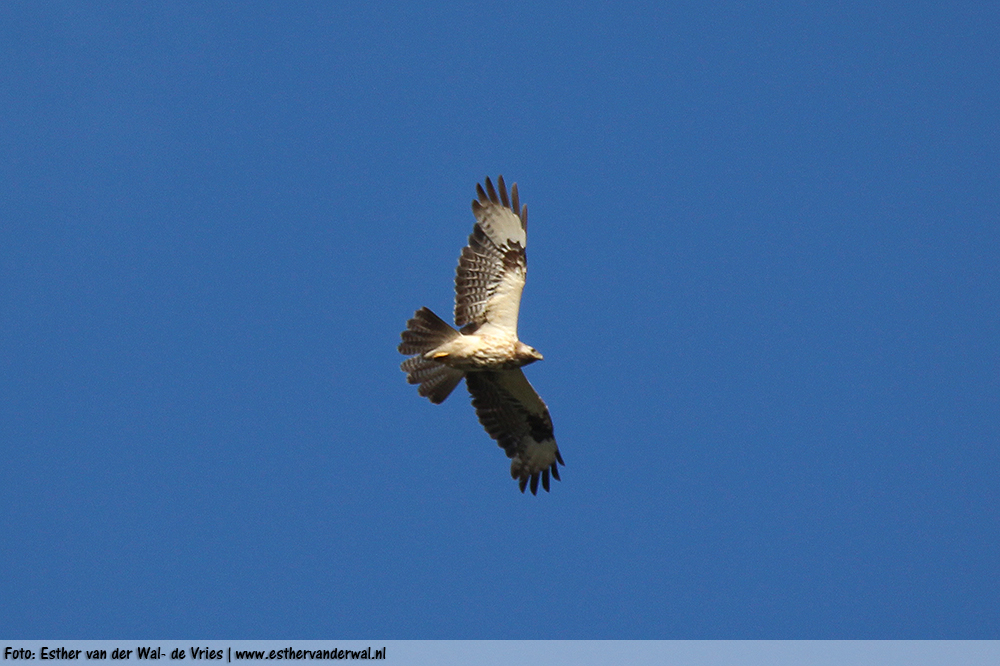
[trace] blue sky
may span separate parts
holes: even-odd
[[[997,638],[1000,634],[1000,280],[999,11],[987,3],[295,3],[9,3],[0,8],[0,493],[0,626],[9,638]],[[566,466],[551,493],[519,494],[502,452],[479,426],[462,387],[440,407],[418,396],[399,370],[398,335],[416,307],[450,315],[457,255],[471,230],[475,183],[502,172],[530,209],[529,274],[521,310],[520,337],[546,355],[526,373],[549,406]]]

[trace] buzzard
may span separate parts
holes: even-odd
[[[501,175],[496,189],[488,177],[484,188],[477,183],[477,199],[471,203],[476,222],[467,246],[462,249],[456,273],[455,323],[458,331],[425,307],[418,310],[401,335],[399,352],[410,357],[400,365],[410,384],[419,384],[418,393],[437,405],[444,401],[464,377],[480,423],[511,459],[511,477],[518,480],[522,494],[529,485],[532,493],[537,495],[538,483],[549,492],[550,476],[559,481],[558,464],[564,464],[554,439],[551,419],[547,407],[525,377],[521,367],[543,358],[541,354],[518,339],[517,324],[521,295],[525,283],[527,207],[520,205],[516,183],[509,194]]]

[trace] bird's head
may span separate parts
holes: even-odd
[[[522,342],[518,341],[516,353],[517,360],[521,362],[521,365],[526,365],[543,359],[543,355],[533,348],[527,345]]]

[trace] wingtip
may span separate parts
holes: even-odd
[[[490,178],[486,177],[485,181],[486,189],[490,201],[496,203],[500,201],[495,188]]]
[[[527,206],[520,203],[518,187],[516,182],[511,186],[509,195],[503,175],[498,175],[496,188],[488,175],[484,180],[485,187],[477,182],[476,189],[477,199],[473,200],[472,207],[474,214],[489,203],[499,204],[511,211],[521,219],[522,228],[526,230],[527,222]]]
[[[498,188],[502,205],[510,210],[511,205],[506,186],[502,175],[498,175]]]

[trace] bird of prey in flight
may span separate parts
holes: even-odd
[[[443,402],[464,377],[480,423],[511,460],[511,477],[518,480],[522,494],[528,486],[536,495],[539,482],[549,492],[550,476],[559,481],[558,464],[564,464],[554,439],[551,419],[547,407],[525,377],[521,367],[543,358],[541,354],[518,339],[517,322],[526,273],[526,244],[527,206],[521,206],[516,183],[509,194],[501,175],[496,188],[488,177],[484,187],[477,184],[477,199],[471,203],[476,222],[467,246],[462,250],[456,272],[454,317],[457,330],[425,307],[418,310],[401,335],[399,352],[410,357],[400,365],[410,384],[419,384],[418,393],[436,404]]]

